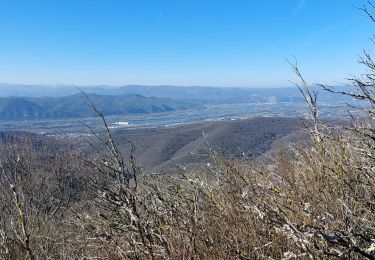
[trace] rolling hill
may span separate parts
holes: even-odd
[[[225,155],[233,156],[238,158],[244,156],[248,158],[255,158],[271,149],[274,142],[279,140],[294,132],[301,130],[303,128],[299,119],[291,118],[280,118],[259,117],[255,118],[242,120],[229,120],[213,122],[205,122],[189,124],[182,126],[170,128],[166,127],[130,130],[120,130],[113,132],[121,151],[125,154],[130,150],[130,140],[136,147],[136,157],[138,161],[144,169],[156,171],[160,170],[173,169],[177,166],[188,166],[201,165],[211,161],[208,155],[209,148],[213,148],[217,151],[221,151]]]
[[[47,118],[55,119],[60,118],[72,118],[93,116],[95,115],[89,105],[88,99],[81,94],[71,95],[72,96],[58,97],[6,97],[0,98],[0,120],[42,119]],[[144,114],[166,112],[201,107],[201,106],[191,102],[177,101],[167,98],[146,97],[136,94],[114,95],[102,95],[90,94],[89,96],[101,111],[106,115],[135,114]]]

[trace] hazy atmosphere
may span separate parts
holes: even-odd
[[[0,260],[85,259],[115,260],[126,259],[179,260],[326,259],[375,260],[375,61],[373,54],[375,39],[375,0],[17,0],[0,0]]]

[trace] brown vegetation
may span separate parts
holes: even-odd
[[[104,132],[88,142],[95,153],[88,155],[64,145],[27,138],[7,138],[0,146],[0,258],[5,259],[125,259],[129,258],[144,259],[292,259],[296,258],[307,259],[375,259],[375,130],[374,126],[375,88],[375,65],[366,52],[362,62],[368,71],[364,77],[352,79],[356,92],[347,93],[323,86],[326,90],[351,96],[366,103],[363,110],[365,117],[353,119],[351,127],[333,128],[325,125],[319,120],[315,94],[310,91],[296,64],[291,65],[301,81],[300,89],[311,111],[311,119],[307,123],[310,139],[281,148],[274,157],[272,169],[251,161],[226,158],[212,149],[209,154],[213,163],[198,170],[181,169],[174,174],[144,174],[137,163],[133,147],[126,158],[122,155],[106,124],[105,118],[93,105],[93,109],[103,121]]]
[[[220,152],[225,156],[231,156],[235,158],[254,158],[258,157],[271,149],[275,142],[285,137],[297,139],[300,132],[305,130],[300,119],[296,118],[272,117],[257,117],[253,118],[240,120],[226,120],[210,122],[203,122],[195,123],[174,127],[161,127],[140,129],[118,130],[113,132],[114,137],[117,141],[120,151],[126,156],[131,149],[132,143],[137,147],[135,154],[137,160],[144,170],[153,172],[164,171],[174,172],[178,166],[194,167],[194,164],[198,166],[203,164],[212,163],[210,158],[207,153],[207,141],[210,147]]]

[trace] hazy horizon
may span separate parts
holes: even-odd
[[[208,85],[181,85],[159,84],[148,85],[144,84],[120,84],[116,85],[104,84],[88,84],[90,85],[82,84],[83,85],[75,84],[63,84],[55,83],[57,84],[29,83],[31,84],[25,83],[18,83],[0,82],[0,87],[7,86],[14,86],[47,87],[55,88],[62,87],[89,87],[87,88],[94,87],[114,88],[129,87],[137,86],[144,87],[162,87],[195,88],[195,87],[206,88],[250,88],[248,89],[255,88],[253,89],[260,88],[293,88],[297,87],[291,84],[287,85],[274,86],[276,85],[266,86],[230,86]]]

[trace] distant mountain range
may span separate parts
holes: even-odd
[[[145,97],[166,98],[186,101],[203,104],[224,104],[247,103],[260,103],[269,102],[273,103],[282,102],[303,102],[301,94],[296,87],[272,88],[235,88],[213,87],[203,87],[195,86],[191,87],[171,86],[152,86],[132,85],[116,87],[103,85],[97,86],[80,86],[79,90],[76,86],[70,86],[60,85],[54,86],[32,85],[24,85],[0,84],[0,97],[4,97],[15,96],[20,97],[24,96],[31,97],[61,97],[80,93],[80,89],[88,93],[103,95],[121,95],[134,94],[141,95]],[[324,102],[335,102],[348,101],[349,99],[340,95],[336,95],[319,89],[318,100]]]
[[[88,99],[83,94],[77,94],[73,95],[60,97],[0,97],[0,120],[6,120],[10,119],[14,120],[25,119],[39,119],[50,118],[54,119],[61,118],[72,118],[93,116],[94,114],[89,105]],[[146,97],[136,94],[112,95],[105,95],[89,94],[90,98],[105,115],[136,114],[145,114],[189,109],[203,107],[195,103],[183,101],[176,101],[171,99],[165,98]]]
[[[12,84],[0,84],[0,120],[9,119],[27,119],[89,117],[93,114],[81,90],[88,94],[95,102],[105,115],[138,114],[143,114],[200,108],[209,105],[252,103],[256,104],[300,103],[304,101],[300,92],[297,87],[283,88],[235,88],[213,87],[191,87],[169,86],[150,86],[132,85],[119,87],[105,86],[82,86],[78,88],[74,86],[12,85]],[[323,90],[319,90],[318,101],[331,105],[350,101],[351,98],[341,95],[333,94]]]

